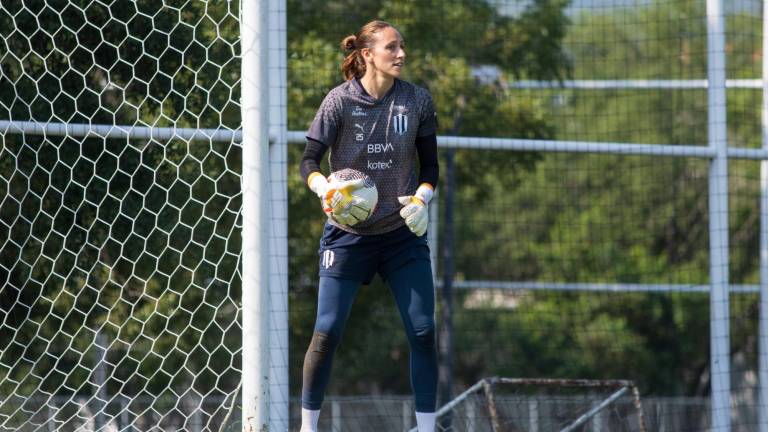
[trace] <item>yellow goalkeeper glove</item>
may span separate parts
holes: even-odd
[[[428,213],[428,204],[432,197],[433,193],[433,187],[427,183],[423,183],[419,187],[414,195],[398,197],[398,201],[404,206],[400,211],[400,215],[404,220],[409,229],[417,236],[423,236],[426,232],[429,218]]]
[[[330,182],[319,172],[311,173],[308,183],[311,190],[317,194],[321,201],[324,212],[338,222],[344,224],[351,226],[359,222],[367,217],[368,213],[356,206],[357,200],[352,194],[353,191],[362,187],[365,185],[365,179],[337,180]]]

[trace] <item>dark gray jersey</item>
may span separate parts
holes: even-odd
[[[369,219],[352,227],[338,224],[329,219],[331,223],[346,231],[363,235],[379,234],[391,231],[404,225],[404,220],[399,216],[400,204],[397,200],[398,196],[412,195],[418,186],[415,169],[417,158],[415,138],[435,133],[437,125],[435,109],[430,93],[426,89],[396,78],[392,87],[385,96],[378,100],[370,97],[356,78],[334,88],[325,97],[306,136],[330,147],[329,158],[331,171],[350,168],[363,172],[370,176],[377,186],[379,198],[377,209]]]

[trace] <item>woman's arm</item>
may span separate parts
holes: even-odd
[[[437,185],[439,174],[439,170],[436,135],[434,133],[421,137],[417,137],[415,142],[418,154],[420,165],[419,184],[427,183],[431,185],[433,190]]]
[[[320,161],[327,150],[327,146],[317,141],[308,138],[300,166],[300,173],[305,182],[309,185],[311,178],[310,178],[313,173],[320,173]]]

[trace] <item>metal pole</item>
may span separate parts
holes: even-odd
[[[428,244],[430,249],[431,266],[435,288],[437,288],[439,284],[438,275],[437,271],[439,246],[438,237],[440,227],[439,224],[439,208],[440,204],[439,200],[440,190],[436,188],[432,199],[429,206]]]
[[[538,397],[534,395],[528,402],[529,432],[539,432],[539,418]]]
[[[496,405],[493,391],[494,379],[490,377],[490,379],[483,380],[483,386],[489,413],[490,420],[493,432],[501,432],[501,425],[499,419],[498,410]]]
[[[758,394],[758,422],[759,432],[768,432],[768,161],[762,159],[761,166],[760,230],[760,285],[759,306],[758,379],[759,385]],[[763,1],[763,14],[762,81],[762,137],[763,149],[768,149],[768,1]]]
[[[268,279],[269,178],[268,93],[268,22],[268,2],[264,0],[244,0],[241,7],[241,34],[242,56],[241,86],[242,90],[243,165],[242,182],[243,195],[242,222],[243,249],[242,254],[242,321],[243,325],[242,348],[242,430],[248,432],[267,431],[269,418],[269,315],[270,309]]]
[[[533,151],[555,153],[620,154],[626,156],[650,156],[700,158],[710,159],[715,157],[715,149],[700,144],[684,145],[677,145],[575,141],[543,140],[508,138],[495,138],[460,136],[447,136],[439,135],[438,140],[438,148],[485,149],[516,151]],[[741,148],[731,147],[726,150],[730,159],[750,159],[759,160],[768,159],[768,149],[756,148]],[[306,131],[287,131],[288,144],[304,144]],[[2,122],[0,119],[0,131],[2,131]]]
[[[452,355],[453,321],[452,286],[454,275],[453,242],[453,211],[455,191],[454,158],[455,149],[448,149],[446,153],[445,181],[442,194],[445,205],[445,219],[442,224],[441,247],[443,258],[443,281],[440,300],[440,310],[441,318],[439,328],[439,364],[438,371],[439,381],[438,398],[441,405],[449,402],[452,398]],[[440,425],[445,429],[450,429],[451,417],[449,413],[440,420]]]
[[[609,405],[629,391],[628,387],[622,387],[622,388],[581,416],[572,424],[561,430],[561,432],[569,432],[573,431],[599,413]]]
[[[281,0],[270,0],[269,67],[269,120],[272,142],[270,146],[271,198],[270,281],[270,374],[270,412],[269,423],[271,431],[289,431],[289,417],[288,324],[288,186],[287,138],[287,43],[286,0]]]
[[[708,134],[709,148],[715,151],[715,155],[710,164],[709,185],[710,280],[712,288],[710,295],[711,335],[711,403],[712,431],[730,432],[730,381],[729,304],[728,281],[729,277],[728,262],[728,168],[725,77],[726,73],[725,44],[725,27],[722,0],[707,0],[708,82]]]
[[[341,420],[340,404],[338,400],[333,400],[331,403],[331,431],[341,431]]]
[[[107,377],[108,375],[106,361],[108,343],[108,339],[100,328],[96,333],[94,343],[95,381],[98,386],[95,398],[94,408],[95,414],[95,426],[96,430],[102,430],[107,424],[107,420],[104,411],[108,400],[107,383]]]
[[[640,398],[639,390],[636,386],[632,385],[631,387],[633,396],[633,402],[637,412],[638,418],[638,424],[640,432],[645,432],[646,430],[645,424],[644,415],[642,404]]]
[[[411,409],[408,399],[404,399],[402,402],[401,412],[402,416],[402,430],[405,432],[409,431],[411,423],[411,419],[413,415]]]

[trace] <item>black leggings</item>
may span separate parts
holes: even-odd
[[[417,412],[434,412],[436,405],[437,367],[434,314],[435,305],[434,292],[430,262],[425,260],[410,260],[403,266],[391,272],[388,276],[388,282],[395,298],[410,345],[410,377]],[[302,399],[302,406],[307,409],[316,410],[320,409],[330,376],[333,356],[339,343],[357,291],[361,283],[360,281],[324,276],[320,278],[317,317],[313,337],[305,357],[304,364]]]

